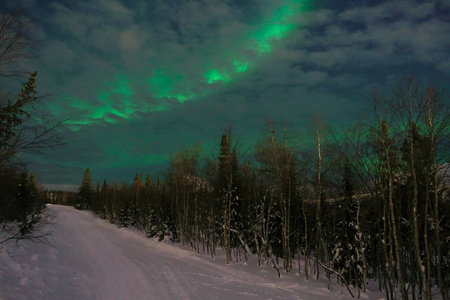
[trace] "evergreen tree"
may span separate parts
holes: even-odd
[[[111,212],[110,201],[108,201],[109,195],[109,190],[110,190],[109,186],[106,181],[105,179],[104,181],[101,188],[100,197],[101,209],[100,216],[101,218],[110,220]]]
[[[80,188],[79,189],[79,201],[77,207],[80,209],[90,209],[92,202],[94,198],[94,190],[93,183],[90,170],[88,167],[84,172]]]
[[[30,209],[30,203],[32,200],[32,196],[29,189],[30,185],[29,183],[28,176],[25,172],[20,175],[20,182],[18,185],[16,198],[19,215],[18,216],[17,221],[25,222]]]
[[[132,190],[133,196],[133,201],[131,205],[131,215],[130,213],[131,221],[131,226],[135,226],[136,224],[142,230],[143,222],[140,216],[141,216],[141,209],[143,201],[142,196],[143,187],[142,178],[142,174],[140,174],[136,173],[133,180]]]
[[[7,218],[3,221],[19,221],[19,229],[21,236],[24,236],[32,233],[35,224],[39,222],[41,218],[40,214],[45,207],[44,200],[41,196],[33,175],[25,172],[18,174],[8,174],[13,176],[12,181],[15,183],[15,187],[9,186],[10,189],[15,192],[14,198],[9,200],[12,206],[4,208],[9,209],[10,215],[6,215]],[[1,213],[0,216],[0,220],[4,217]]]
[[[18,95],[16,100],[8,99],[3,99],[0,95],[0,168],[13,166],[21,168],[23,163],[20,158],[20,154],[25,152],[34,154],[39,153],[46,149],[62,144],[62,138],[56,131],[62,122],[55,123],[45,119],[37,120],[35,114],[32,110],[32,105],[39,101],[41,98],[37,96],[36,85],[36,80],[37,72],[33,72],[23,86],[21,91]]]
[[[364,283],[364,269],[362,244],[360,240],[362,238],[359,234],[357,226],[357,205],[353,198],[354,194],[353,189],[354,176],[348,161],[344,166],[344,172],[342,181],[343,185],[343,198],[339,205],[340,211],[338,218],[333,251],[333,266],[334,270],[338,271],[345,280],[356,287],[361,288]]]
[[[152,216],[151,217],[152,211],[152,200],[153,186],[151,178],[148,172],[147,171],[144,184],[142,188],[142,198],[140,202],[139,207],[140,222],[142,226],[142,228],[148,230],[149,224],[151,222]],[[155,216],[153,213],[153,217]],[[155,222],[153,219],[153,223]]]

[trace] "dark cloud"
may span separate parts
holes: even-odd
[[[135,172],[160,173],[168,159],[169,154],[201,142],[209,149],[219,142],[221,132],[232,124],[237,135],[250,144],[256,141],[267,119],[274,119],[306,132],[314,114],[321,113],[332,124],[356,120],[359,110],[365,106],[369,89],[374,87],[385,88],[404,75],[413,74],[425,79],[448,82],[450,74],[450,39],[450,19],[443,11],[450,8],[449,1],[426,2],[409,0],[355,3],[338,1],[315,1],[301,12],[294,10],[301,5],[299,1],[271,0],[256,1],[224,0],[113,1],[109,0],[75,1],[21,1],[26,13],[34,18],[33,31],[42,43],[41,57],[29,66],[39,71],[39,87],[54,94],[43,106],[57,118],[70,119],[64,132],[71,142],[66,148],[52,150],[46,158],[37,158],[32,166],[42,182],[50,184],[78,184],[84,168],[91,167],[96,180],[130,181]],[[280,17],[281,8],[291,9],[292,13]],[[7,0],[4,5],[15,4],[13,0]],[[276,39],[263,38],[272,34]],[[267,52],[260,51],[269,45]]]

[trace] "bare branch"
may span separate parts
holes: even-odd
[[[52,233],[48,227],[54,224],[55,214],[44,211],[41,215],[33,217],[35,218],[39,218],[37,222],[34,225],[33,231],[24,233],[21,230],[21,226],[24,224],[10,223],[6,224],[0,231],[9,236],[1,240],[0,239],[0,244],[6,243],[8,241],[13,240],[17,243],[20,241],[26,240],[37,243],[51,244],[48,238]],[[30,223],[33,220],[29,220]]]
[[[35,43],[30,37],[29,33],[30,23],[22,18],[18,9],[14,9],[10,14],[5,11],[0,12],[0,77],[10,77],[22,75],[23,71],[17,69],[17,65],[24,59],[30,58],[30,55],[25,51]]]

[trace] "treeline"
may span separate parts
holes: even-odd
[[[46,197],[48,202],[52,204],[65,205],[72,206],[76,206],[79,201],[78,193],[73,191],[55,190],[47,190],[46,193]]]
[[[89,168],[84,174],[77,205],[81,209],[90,209],[103,218],[120,226],[134,226],[145,231],[149,237],[168,238],[214,256],[218,246],[225,250],[227,262],[246,260],[249,254],[257,255],[259,264],[269,264],[276,268],[282,261],[282,271],[291,272],[295,267],[308,278],[319,277],[321,271],[329,278],[333,272],[341,282],[364,290],[368,279],[377,279],[380,289],[385,290],[387,299],[396,299],[399,292],[402,299],[432,299],[432,287],[438,286],[442,299],[447,299],[450,279],[449,160],[449,112],[441,96],[433,86],[422,87],[411,79],[403,80],[388,96],[374,92],[371,114],[366,121],[340,132],[332,132],[318,117],[314,121],[314,148],[304,146],[307,140],[299,140],[287,130],[277,130],[272,124],[253,150],[251,157],[242,154],[240,148],[228,133],[222,136],[219,149],[214,158],[204,158],[198,146],[171,155],[169,172],[164,180],[154,180],[148,175],[136,174],[131,185],[102,182],[94,188]]]

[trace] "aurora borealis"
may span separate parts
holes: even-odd
[[[102,105],[92,105],[88,100],[69,97],[69,105],[74,109],[83,110],[88,113],[72,116],[66,121],[72,130],[77,131],[80,125],[85,125],[104,122],[113,123],[118,122],[112,116],[128,119],[136,112],[155,112],[172,108],[165,100],[175,100],[180,103],[208,95],[210,87],[207,85],[230,84],[237,79],[237,75],[247,71],[260,60],[271,53],[276,43],[280,43],[298,26],[293,23],[295,17],[307,10],[306,1],[295,0],[297,1],[284,1],[270,5],[273,9],[273,13],[260,17],[257,25],[249,28],[247,33],[237,36],[236,40],[230,45],[216,53],[212,53],[198,62],[202,67],[195,73],[180,72],[178,64],[176,68],[165,66],[163,68],[156,66],[145,81],[138,84],[142,87],[148,87],[149,96],[156,100],[153,104],[142,102],[135,105],[133,98],[133,89],[130,85],[130,81],[127,74],[116,74],[117,78],[105,83],[106,87],[97,91],[97,99]],[[58,111],[58,107],[51,104],[48,109]],[[204,85],[203,90],[196,90],[195,86]],[[117,97],[121,101],[116,101]]]
[[[30,168],[45,185],[78,185],[84,168],[90,167],[96,180],[130,181],[135,173],[139,172],[162,176],[170,154],[199,143],[203,145],[205,155],[210,155],[220,141],[221,132],[230,126],[245,146],[251,147],[259,138],[267,118],[281,122],[301,132],[310,131],[312,115],[320,112],[330,124],[341,124],[357,119],[360,110],[364,108],[371,88],[388,89],[404,76],[412,74],[421,79],[436,82],[448,91],[450,75],[449,39],[450,33],[450,2],[445,0],[430,3],[419,1],[353,1],[349,2],[326,0],[183,0],[152,1],[137,0],[125,1],[107,0],[71,1],[5,0],[0,7],[22,6],[24,15],[33,21],[32,33],[40,43],[39,57],[28,62],[30,69],[39,71],[38,86],[40,91],[53,93],[39,109],[58,119],[67,120],[63,133],[70,142],[66,147],[52,150],[44,157],[34,157]]]

